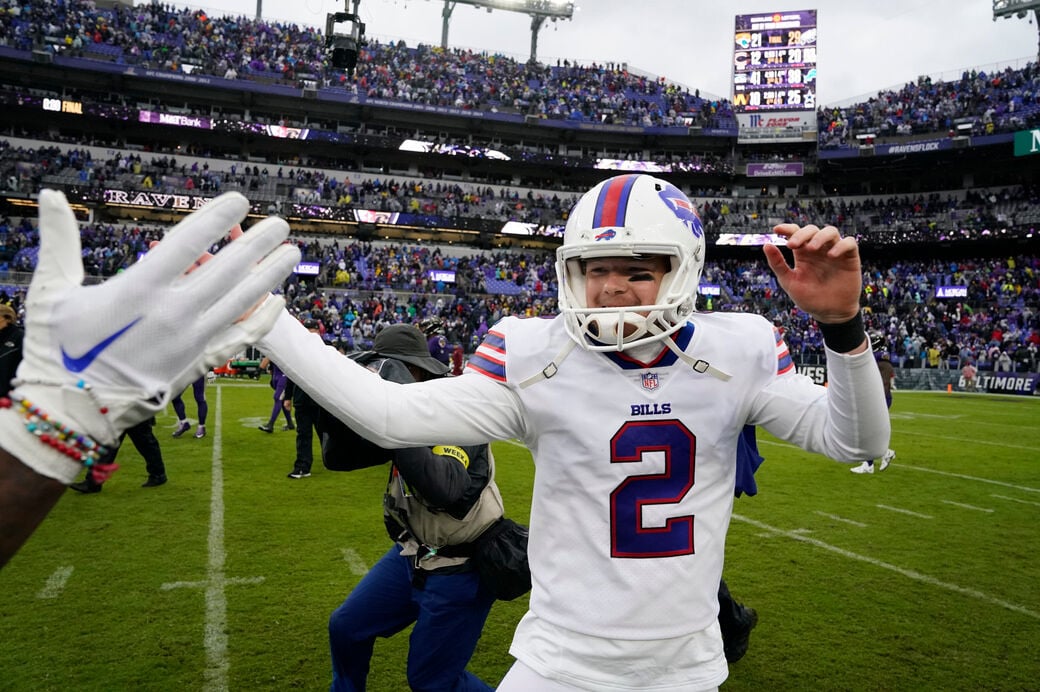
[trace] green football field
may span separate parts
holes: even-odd
[[[322,690],[329,685],[326,618],[389,545],[380,520],[385,467],[347,473],[327,472],[318,462],[310,479],[287,480],[294,456],[294,433],[257,431],[271,409],[271,390],[263,383],[224,380],[207,388],[210,412],[208,437],[172,439],[173,411],[159,417],[157,429],[171,481],[160,488],[142,488],[144,465],[128,440],[118,460],[122,467],[100,494],[85,496],[69,491],[20,553],[0,573],[0,690]],[[723,690],[1023,690],[1040,688],[1040,401],[1029,397],[896,392],[892,410],[894,462],[887,471],[868,476],[760,434],[760,450],[766,460],[758,474],[759,495],[737,499],[728,540],[725,575],[735,596],[760,612],[747,658],[733,666]],[[525,600],[496,603],[470,669],[494,685],[511,665],[508,648],[514,626],[527,606]],[[533,468],[527,450],[514,442],[495,443],[499,482],[509,516],[526,521]],[[406,633],[376,645],[369,690],[405,691]]]

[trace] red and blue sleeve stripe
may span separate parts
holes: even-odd
[[[506,352],[505,339],[503,334],[494,330],[490,330],[467,364],[467,369],[478,373],[500,382],[506,382],[506,373],[505,362]]]
[[[774,328],[774,334],[776,339],[777,357],[777,374],[781,375],[794,370],[795,366],[787,346],[779,330]]]
[[[629,200],[632,188],[638,177],[637,175],[627,175],[613,178],[601,189],[597,200],[593,219],[592,228],[620,226],[624,225]]]

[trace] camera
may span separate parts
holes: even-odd
[[[359,50],[364,44],[365,24],[360,19],[356,13],[347,12],[327,13],[325,37],[325,43],[329,62],[334,68],[346,71],[348,75],[352,76],[357,64]]]

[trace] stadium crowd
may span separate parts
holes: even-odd
[[[104,9],[86,0],[67,0],[61,4],[41,0],[1,0],[0,5],[0,42],[22,50],[43,49],[81,58],[95,59],[159,70],[204,74],[227,79],[277,80],[297,86],[322,82],[347,87],[368,98],[488,111],[501,111],[561,120],[646,127],[690,126],[735,127],[735,120],[728,100],[708,99],[664,79],[635,74],[622,64],[580,66],[564,60],[554,66],[522,62],[504,55],[424,46],[410,48],[402,41],[383,43],[371,38],[361,50],[356,74],[351,78],[323,63],[324,38],[316,28],[243,17],[213,16],[202,10],[155,3]]]
[[[156,3],[105,9],[85,0],[54,3],[43,0],[0,0],[0,44],[27,51],[41,48],[82,58],[102,60],[159,70],[197,73],[230,79],[274,80],[294,84],[325,82],[342,86],[368,98],[476,110],[509,112],[551,119],[645,127],[691,126],[735,127],[735,117],[728,100],[703,98],[698,91],[629,71],[628,66],[610,63],[582,66],[563,60],[551,65],[519,61],[509,56],[427,46],[408,47],[403,41],[381,42],[372,38],[361,50],[356,75],[350,78],[324,64],[322,33],[316,28],[246,17],[214,16],[202,10]],[[1021,67],[990,71],[966,70],[958,80],[946,81],[925,76],[898,89],[884,89],[861,103],[818,108],[819,143],[822,148],[849,146],[857,133],[883,137],[931,134],[990,134],[1031,127],[1040,121],[1040,69],[1035,61]]]
[[[369,347],[376,333],[389,323],[418,321],[433,316],[442,318],[449,341],[472,353],[490,326],[506,315],[536,316],[556,313],[557,288],[553,253],[546,251],[496,251],[311,237],[294,239],[306,261],[319,263],[317,277],[295,276],[282,288],[296,314],[319,320],[325,340],[347,351]],[[1040,342],[1040,256],[949,261],[864,261],[864,303],[871,331],[885,335],[896,367],[955,368],[970,360],[983,370],[1037,371]],[[709,258],[701,284],[719,287],[717,296],[702,292],[699,309],[755,312],[769,317],[784,334],[792,354],[801,364],[821,361],[823,340],[814,321],[790,303],[763,262]],[[107,277],[131,265],[163,231],[146,225],[82,224],[83,256],[88,275]],[[1,219],[0,228],[0,272],[32,272],[38,252],[38,234],[32,221]],[[937,288],[961,286],[966,294],[958,298],[936,298]],[[10,285],[0,301],[19,305],[21,289]]]
[[[549,226],[561,226],[577,196],[564,191],[474,184],[457,181],[400,177],[371,177],[307,167],[264,166],[219,159],[184,162],[171,155],[145,156],[127,150],[106,160],[94,159],[88,150],[44,145],[30,148],[14,146],[0,137],[0,176],[8,190],[37,189],[42,185],[66,182],[87,198],[100,199],[105,188],[210,195],[233,189],[272,203],[268,211],[278,213],[294,203],[316,206],[297,212],[351,220],[349,209],[410,213],[451,228],[462,219],[511,221]],[[863,245],[896,245],[915,242],[967,240],[990,237],[1033,237],[1040,222],[1040,187],[1034,184],[1011,188],[908,195],[807,198],[743,198],[702,195],[718,191],[690,190],[711,238],[720,233],[761,233],[763,228],[779,223],[826,222],[856,236]],[[260,189],[271,194],[258,195]]]
[[[846,234],[855,234],[863,245],[895,245],[918,242],[940,242],[968,240],[993,236],[1014,237],[1033,237],[1040,222],[1040,188],[1036,184],[995,190],[976,189],[959,192],[906,195],[775,199],[771,198],[711,200],[705,201],[699,210],[708,228],[726,232],[761,233],[761,228],[778,222],[809,223],[827,223],[842,229]]]
[[[833,148],[852,144],[856,135],[871,135],[878,138],[933,134],[950,135],[986,135],[1035,127],[1040,120],[1040,67],[1034,60],[1020,69],[1006,68],[994,71],[965,70],[959,80],[946,82],[925,76],[898,89],[881,90],[866,101],[843,107],[821,107],[818,111],[819,144],[821,148]]]
[[[207,12],[157,3],[101,9],[90,0],[0,0],[0,44],[152,69],[292,85],[335,84],[368,99],[524,115],[548,119],[650,128],[697,125],[735,129],[737,121],[726,100],[706,99],[684,87],[630,72],[626,65],[525,64],[502,55],[373,41],[364,46],[356,76],[336,72],[323,63],[323,38],[317,29],[251,19],[210,16]],[[415,215],[449,228],[467,218],[530,224],[543,229],[564,224],[577,197],[569,189],[540,187],[520,177],[478,182],[442,179],[443,171],[412,167],[410,175],[376,174],[321,160],[233,160],[194,150],[191,157],[169,150],[134,150],[115,143],[103,159],[89,148],[13,145],[0,134],[0,185],[24,197],[49,186],[64,188],[75,201],[103,202],[106,190],[150,191],[207,197],[238,189],[270,213],[296,212],[315,218],[363,222],[358,210]],[[391,325],[439,323],[447,341],[472,354],[497,322],[511,315],[539,317],[558,313],[555,254],[532,249],[494,250],[326,235],[289,237],[317,274],[296,273],[280,286],[290,312],[342,353],[373,349],[378,334],[392,335]],[[817,322],[794,304],[758,252],[755,259],[713,258],[710,245],[723,234],[760,235],[780,223],[834,225],[868,248],[919,243],[961,243],[988,237],[1033,238],[1040,215],[1040,186],[1034,185],[905,195],[783,196],[740,197],[726,189],[695,190],[691,195],[708,233],[708,258],[701,281],[698,310],[759,313],[771,321],[798,365],[825,364],[823,335]],[[957,370],[969,364],[987,372],[1040,372],[1040,256],[1033,249],[1015,257],[908,260],[883,251],[863,255],[862,307],[869,336],[878,338],[897,369]],[[975,136],[1010,131],[1040,122],[1037,65],[995,73],[966,72],[959,82],[920,81],[853,106],[818,110],[820,147],[850,146],[858,133],[875,132],[877,137],[952,134],[965,124]],[[90,282],[115,275],[142,258],[168,227],[93,221],[80,223],[83,263]],[[39,262],[39,234],[34,218],[0,217],[0,303],[24,318],[26,279]],[[741,158],[734,152],[727,159],[692,156],[684,163],[731,175]],[[939,295],[954,286],[956,297]]]
[[[432,215],[448,219],[463,217],[493,218],[504,221],[559,223],[576,199],[576,195],[447,181],[353,176],[304,167],[244,165],[240,162],[225,161],[178,163],[176,156],[143,156],[130,150],[103,161],[94,159],[89,151],[45,146],[33,149],[11,148],[6,140],[0,140],[0,167],[8,190],[36,189],[44,183],[70,179],[82,193],[98,195],[106,189],[139,190],[184,194],[215,195],[228,190],[238,190],[254,196],[259,191],[286,190],[284,195],[271,194],[266,197],[280,202]]]
[[[370,40],[354,78],[329,71],[322,61],[322,36],[316,29],[157,4],[103,9],[88,1],[0,0],[0,44],[23,50],[45,48],[71,56],[170,71],[190,71],[229,79],[274,80],[298,85],[312,80],[336,83],[369,98],[600,123],[654,127],[681,124],[726,127],[736,124],[728,101],[702,98],[661,78],[646,78],[616,64],[581,66],[564,60],[553,65],[520,62],[505,56]],[[349,218],[350,209],[413,213],[437,222],[471,217],[547,225],[564,223],[575,196],[568,191],[416,178],[333,173],[337,166],[244,162],[214,158],[186,163],[172,152],[123,151],[102,161],[86,149],[50,146],[14,147],[0,139],[0,178],[8,190],[30,191],[61,179],[94,198],[107,188],[210,195],[234,188],[272,205],[266,210],[279,213],[284,205],[312,205],[323,218]],[[472,350],[488,326],[504,314],[544,315],[555,311],[555,275],[551,255],[532,252],[458,254],[433,247],[301,239],[296,242],[321,269],[316,281],[295,280],[284,286],[298,312],[320,317],[327,340],[349,349],[365,346],[384,324],[437,314],[446,319],[450,338]],[[902,262],[866,266],[865,306],[871,311],[872,329],[885,333],[898,366],[944,367],[970,358],[982,367],[1036,368],[1036,257],[1016,261]],[[759,233],[777,223],[831,223],[868,246],[1002,237],[1032,237],[1040,217],[1037,185],[914,195],[801,198],[735,198],[725,190],[692,190],[711,240],[721,233]],[[857,133],[874,132],[878,137],[948,133],[968,123],[972,134],[988,134],[1028,126],[1037,121],[1040,71],[1033,63],[996,72],[965,71],[959,81],[944,82],[927,77],[848,107],[821,108],[818,112],[821,147],[846,146]],[[719,296],[702,296],[706,309],[759,311],[771,316],[787,336],[792,352],[804,358],[819,358],[823,343],[811,320],[785,303],[772,278],[761,266],[724,260],[710,264],[705,278],[721,286]],[[90,224],[82,232],[88,274],[108,277],[136,260],[160,231],[146,227]],[[32,222],[22,219],[0,224],[3,270],[25,272],[34,266],[37,240]],[[934,299],[934,288],[941,285],[967,285],[969,294],[958,304]],[[732,170],[732,163],[707,157],[696,163],[706,170]],[[454,273],[454,282],[432,277],[430,270]]]

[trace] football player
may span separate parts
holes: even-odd
[[[326,346],[271,298],[240,320],[264,289],[290,273],[300,254],[277,246],[288,232],[283,220],[263,221],[212,258],[221,268],[182,275],[204,249],[247,213],[247,201],[227,194],[185,219],[147,259],[98,287],[82,287],[75,220],[60,196],[41,196],[41,262],[29,293],[26,355],[12,401],[0,411],[0,502],[22,490],[0,524],[0,560],[12,554],[53,504],[82,462],[75,458],[112,444],[119,432],[164,406],[170,396],[247,343],[256,343],[328,411],[384,448],[413,447],[452,439],[461,446],[517,437],[533,451],[535,467],[529,546],[532,586],[529,610],[518,625],[510,651],[517,660],[498,688],[505,691],[591,689],[708,689],[723,683],[728,671],[716,613],[725,542],[734,496],[736,444],[743,425],[758,425],[779,438],[843,462],[879,457],[887,447],[890,427],[881,384],[859,313],[861,278],[858,246],[832,227],[777,225],[772,231],[786,239],[794,265],[773,244],[763,247],[767,261],[795,305],[818,320],[827,349],[828,388],[797,374],[785,344],[766,319],[752,315],[693,311],[705,247],[703,228],[688,197],[667,181],[644,175],[622,175],[605,180],[583,195],[571,213],[557,257],[561,314],[553,319],[504,318],[490,331],[461,376],[405,385],[390,383]],[[41,443],[36,412],[47,414],[54,430],[78,433],[60,446]],[[124,307],[148,297],[155,305],[126,322]]]
[[[689,198],[671,183],[646,175],[621,175],[601,182],[584,195],[571,212],[557,257],[561,314],[553,319],[503,318],[488,334],[461,376],[404,386],[386,382],[309,336],[286,312],[259,344],[328,411],[384,448],[429,445],[448,438],[465,445],[518,437],[532,450],[535,466],[529,549],[533,585],[529,610],[518,625],[510,651],[517,660],[497,689],[505,691],[595,689],[710,689],[722,683],[729,673],[716,613],[725,542],[734,497],[736,444],[744,425],[756,425],[803,448],[846,463],[879,456],[887,448],[890,427],[881,386],[860,315],[861,272],[857,243],[831,227],[777,225],[772,231],[786,240],[793,267],[775,245],[764,246],[766,260],[796,305],[818,320],[827,348],[829,388],[797,374],[785,343],[766,319],[750,314],[694,312],[695,296],[705,254],[704,229]]]
[[[206,422],[208,414],[208,405],[205,395],[206,378],[204,375],[195,380],[191,385],[198,415],[198,424],[194,438],[200,439],[206,436]],[[187,418],[187,413],[183,398],[183,391],[174,397],[171,402],[178,420],[178,424],[172,436],[178,438],[190,429],[190,424]]]

